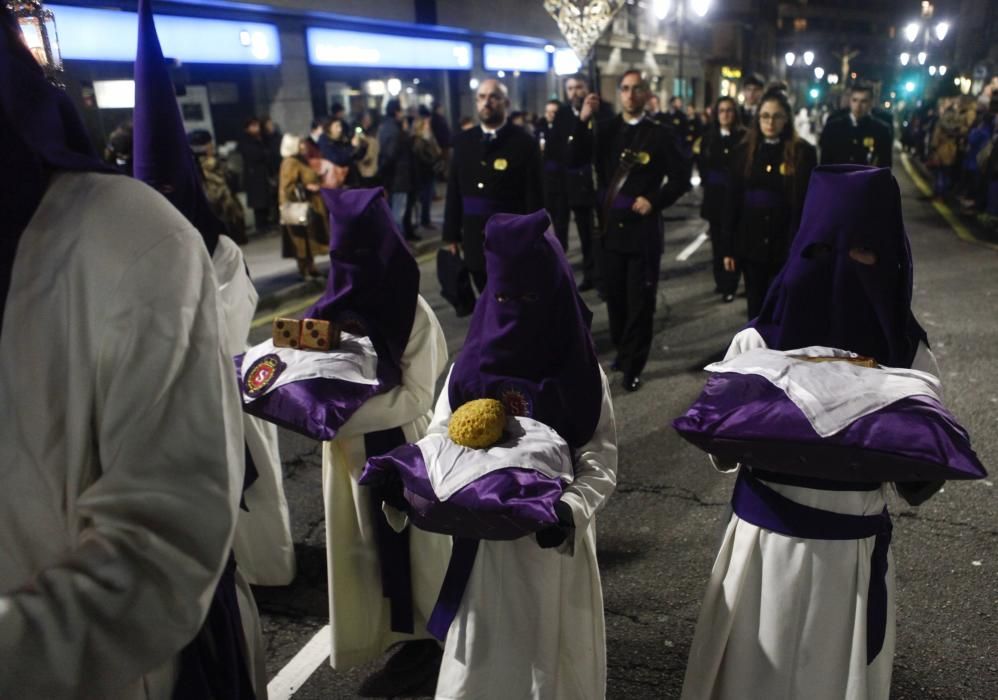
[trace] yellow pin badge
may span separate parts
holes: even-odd
[[[645,151],[641,151],[637,153],[637,158],[638,162],[642,165],[647,165],[650,161],[650,154]]]
[[[863,146],[867,148],[872,150],[875,146],[875,139],[872,137],[865,137],[863,140]]]
[[[501,171],[505,171],[508,167],[508,161],[503,158],[497,158],[493,163],[494,170]]]
[[[780,175],[787,175],[792,172],[792,168],[788,166],[787,162],[782,162],[779,167],[779,171]]]

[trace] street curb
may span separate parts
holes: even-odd
[[[935,198],[932,188],[927,181],[932,176],[926,165],[919,160],[912,158],[906,153],[901,152],[901,161],[905,170],[919,191],[925,196],[929,198],[932,206],[950,226],[959,238],[963,241],[980,245],[991,249],[998,250],[998,244],[986,239],[970,229],[977,228],[974,224],[963,221],[945,201],[941,201]]]

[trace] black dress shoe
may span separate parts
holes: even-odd
[[[640,388],[641,384],[640,376],[624,376],[622,383],[624,389],[629,392],[635,392]]]
[[[362,697],[386,697],[411,696],[417,694],[433,696],[443,651],[435,640],[415,640],[401,643],[382,669],[376,671],[365,679],[358,690],[358,695]]]
[[[729,303],[733,302],[735,298],[733,294],[724,294],[723,297],[723,302],[725,303]]]

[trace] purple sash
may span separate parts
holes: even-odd
[[[703,176],[703,182],[705,185],[716,186],[728,186],[730,179],[730,173],[724,170],[707,170]]]
[[[744,203],[746,207],[756,209],[775,209],[785,206],[785,198],[782,192],[763,189],[751,189],[744,192]]]
[[[508,212],[516,208],[499,201],[477,196],[463,196],[462,201],[463,215],[472,216],[489,217],[497,213]]]
[[[888,566],[887,555],[891,541],[892,525],[886,506],[879,515],[864,516],[843,514],[821,510],[794,502],[770,488],[753,476],[750,469],[741,468],[732,497],[732,509],[739,518],[758,527],[789,537],[822,540],[858,540],[876,536],[875,546],[872,553],[867,604],[867,659],[870,664],[882,649],[886,631],[887,599],[886,577]]]

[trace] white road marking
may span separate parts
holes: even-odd
[[[331,640],[330,626],[326,625],[317,632],[313,637],[268,684],[267,689],[270,700],[288,700],[293,694],[299,690],[320,665],[329,657]]]
[[[708,240],[708,235],[706,231],[699,234],[691,243],[682,250],[676,258],[676,260],[681,262],[685,261],[695,253],[703,243]]]

